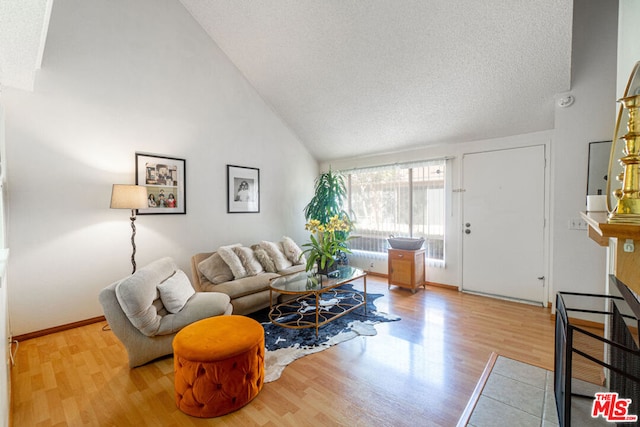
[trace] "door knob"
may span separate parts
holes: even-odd
[[[465,227],[469,227],[472,225],[470,223],[466,223],[465,226]]]
[[[465,229],[465,234],[470,234],[471,232],[471,230],[469,229]]]

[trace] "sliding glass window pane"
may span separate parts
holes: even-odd
[[[427,259],[444,260],[445,204],[444,179],[444,163],[413,169],[413,216],[412,237],[424,237],[426,243]]]
[[[390,235],[409,235],[409,228],[408,171],[396,168],[385,168],[351,174],[351,208],[354,215],[356,230],[350,244],[351,248],[377,252],[386,252],[386,238]]]
[[[355,228],[350,245],[352,250],[386,253],[388,246],[386,239],[391,235],[402,237],[424,237],[426,241],[427,259],[444,260],[445,160],[438,162],[431,162],[427,165],[412,167],[386,166],[353,171],[349,173],[350,183],[350,208],[354,215]]]

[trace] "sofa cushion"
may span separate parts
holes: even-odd
[[[280,242],[283,249],[283,252],[287,258],[291,261],[293,265],[297,265],[306,264],[306,258],[303,254],[302,249],[290,238],[284,235],[282,241]]]
[[[161,283],[157,287],[163,304],[169,313],[177,313],[184,307],[188,300],[195,292],[186,274],[181,270],[177,270],[173,275]]]
[[[260,274],[219,284],[214,286],[215,292],[221,292],[228,295],[232,300],[250,294],[269,289],[269,283],[272,278],[279,277],[279,274],[273,273],[260,273]]]
[[[264,271],[264,269],[261,264],[256,257],[253,250],[250,248],[241,246],[239,247],[234,247],[233,250],[240,260],[240,261],[245,269],[248,276],[254,276]]]
[[[197,267],[199,272],[208,280],[212,283],[215,284],[227,282],[234,279],[233,273],[229,267],[224,261],[220,255],[216,252],[206,259],[198,263]]]
[[[266,272],[273,273],[277,272],[276,266],[266,250],[258,245],[252,245],[251,247],[254,251],[256,257]]]
[[[115,288],[116,296],[122,309],[132,324],[146,336],[155,336],[160,326],[161,317],[158,312],[163,303],[159,299],[159,293],[157,286],[165,280],[173,275],[177,267],[171,258],[162,258],[140,269],[117,284]]]
[[[280,271],[292,266],[292,262],[288,259],[287,259],[282,250],[280,245],[272,242],[266,241],[261,241],[259,246],[265,249],[268,254],[273,261],[277,270]]]
[[[298,265],[294,265],[286,269],[282,270],[277,273],[280,275],[286,275],[300,272],[305,271],[306,265],[300,264]]]
[[[228,266],[231,270],[235,279],[240,279],[247,276],[247,272],[239,258],[234,251],[234,247],[222,246],[217,251]]]

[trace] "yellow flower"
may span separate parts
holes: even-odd
[[[313,233],[314,233],[318,231],[318,229],[321,225],[320,221],[316,219],[312,219],[305,225],[305,229]]]
[[[332,234],[338,231],[343,231],[347,232],[351,230],[351,223],[346,219],[341,218],[337,215],[335,215],[329,219],[328,223],[323,224],[318,219],[312,219],[307,222],[304,229],[313,233],[327,233]]]

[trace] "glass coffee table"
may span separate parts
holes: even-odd
[[[269,320],[276,325],[292,329],[315,328],[317,338],[319,328],[329,322],[336,319],[357,308],[363,306],[366,315],[366,272],[350,266],[342,266],[331,276],[321,275],[314,272],[302,272],[284,275],[270,280],[270,303]],[[362,293],[352,290],[343,289],[339,287],[361,278],[364,282],[364,292]]]

